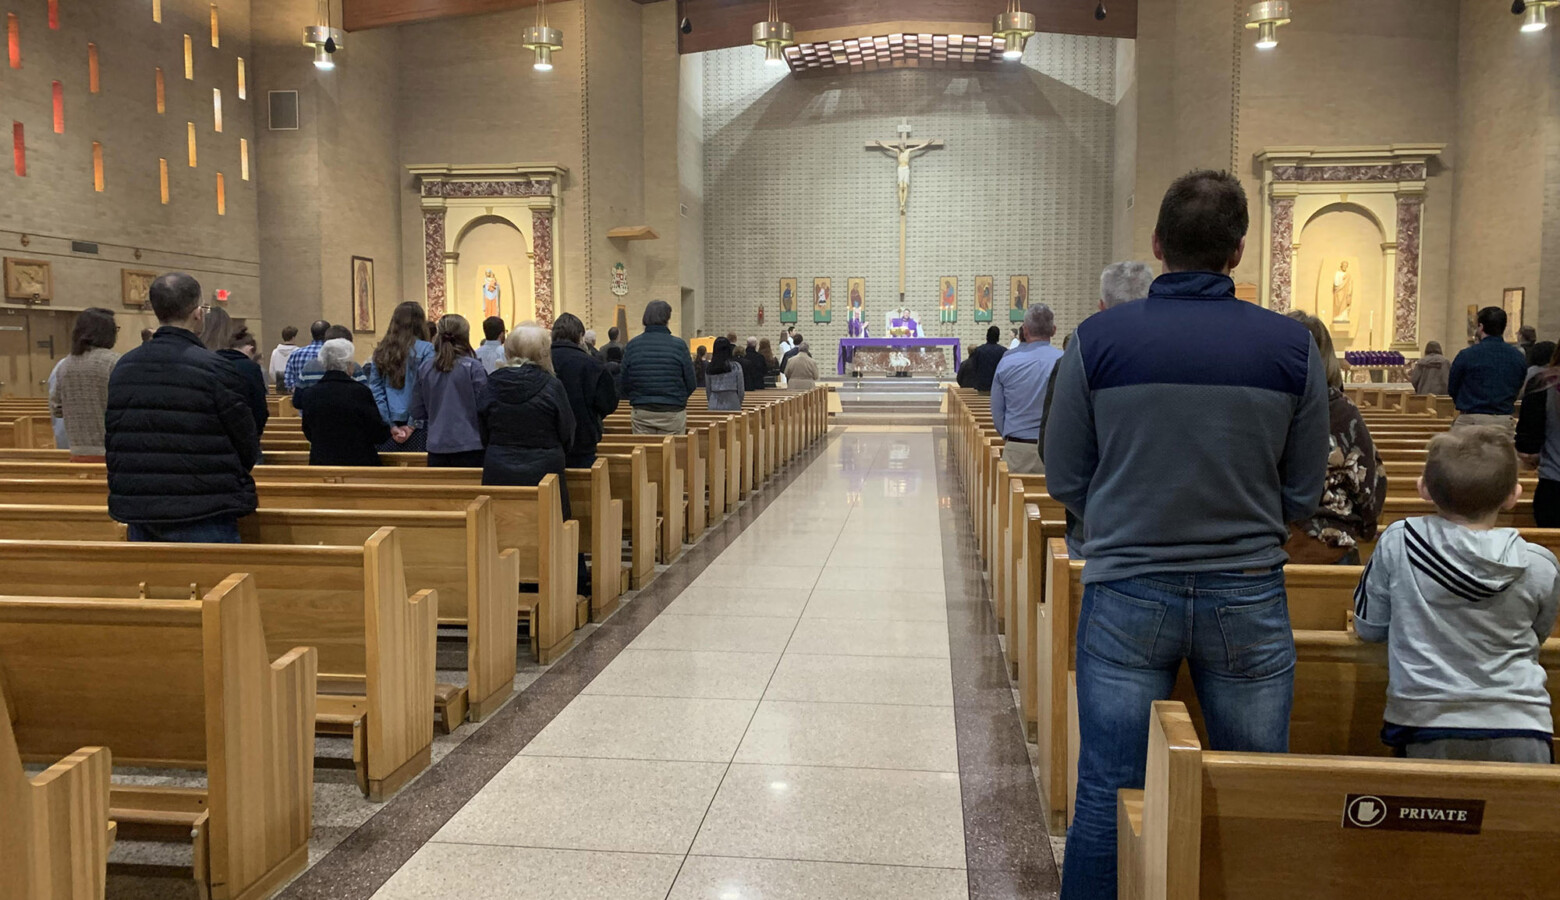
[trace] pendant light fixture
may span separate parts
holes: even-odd
[[[1511,10],[1513,14],[1524,17],[1521,27],[1522,32],[1530,33],[1542,31],[1548,27],[1548,11],[1550,7],[1560,5],[1560,0],[1514,0]]]
[[[534,51],[535,57],[533,68],[537,71],[551,71],[553,67],[551,57],[552,53],[563,48],[561,30],[549,27],[545,9],[545,0],[538,0],[535,25],[524,30],[522,37],[522,47]]]
[[[1245,28],[1257,30],[1256,49],[1267,50],[1277,46],[1277,28],[1291,21],[1289,0],[1266,0],[1251,4],[1246,14]]]
[[[754,24],[752,31],[753,43],[765,50],[765,65],[776,66],[785,64],[784,49],[795,44],[794,33],[792,25],[781,20],[778,9],[778,0],[770,0],[767,21]]]
[[[344,31],[332,26],[330,12],[330,0],[319,0],[317,7],[318,11],[317,24],[304,28],[303,44],[314,49],[314,65],[321,70],[332,70],[335,66],[333,55],[340,49],[344,42]]]
[[[1004,40],[1003,58],[1012,61],[1022,57],[1027,39],[1036,32],[1036,20],[1033,14],[1021,10],[1019,0],[1008,0],[1007,9],[995,18],[993,29],[994,36]]]

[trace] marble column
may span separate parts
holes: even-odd
[[[551,328],[554,318],[554,278],[553,209],[532,209],[533,245],[534,300],[537,320],[543,327]]]
[[[1398,195],[1397,204],[1397,241],[1394,313],[1394,343],[1417,346],[1420,266],[1420,240],[1424,198],[1421,194]]]
[[[1291,305],[1293,260],[1293,225],[1294,199],[1289,197],[1274,197],[1271,201],[1272,233],[1270,249],[1271,263],[1269,292],[1271,309],[1278,312],[1287,312]]]
[[[425,245],[426,309],[429,320],[435,319],[443,315],[446,301],[447,287],[445,249],[445,213],[443,209],[424,210]]]

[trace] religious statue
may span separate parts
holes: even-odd
[[[1352,275],[1349,271],[1349,264],[1346,259],[1340,263],[1339,269],[1335,272],[1333,282],[1333,301],[1332,308],[1334,316],[1333,321],[1336,325],[1349,322],[1349,314],[1352,306],[1353,292]]]
[[[484,317],[494,317],[500,315],[500,306],[501,290],[494,269],[488,268],[484,274],[484,283],[482,288]]]
[[[902,139],[899,143],[891,144],[881,141],[873,141],[876,148],[892,154],[897,158],[897,185],[900,214],[906,214],[910,182],[910,163],[916,155],[940,146],[941,142],[933,140],[912,144]]]

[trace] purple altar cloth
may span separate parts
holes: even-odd
[[[920,338],[848,338],[841,341],[839,345],[837,373],[844,376],[857,348],[885,348],[906,350],[929,347],[952,347],[953,365],[956,372],[961,363],[961,341],[957,338],[944,338],[922,337]]]

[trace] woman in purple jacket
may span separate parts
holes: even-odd
[[[448,314],[438,320],[433,355],[419,367],[411,419],[427,421],[428,467],[482,468],[485,456],[477,410],[486,390],[487,374],[470,343],[470,325],[463,316]]]

